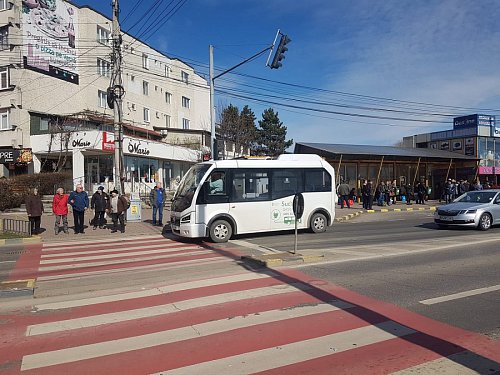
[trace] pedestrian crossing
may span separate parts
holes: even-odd
[[[0,343],[0,369],[10,373],[33,374],[266,374],[404,374],[417,373],[490,374],[500,371],[500,343],[485,337],[440,323],[384,302],[377,301],[324,281],[312,278],[295,269],[274,269],[246,270],[242,268],[235,272],[232,268],[227,273],[178,282],[174,280],[152,287],[103,295],[70,296],[63,299],[34,301],[30,310],[22,314],[0,313],[2,336]],[[180,259],[187,253],[213,251],[213,258],[202,258],[198,267],[212,268],[211,262],[224,257],[215,251],[196,244],[175,244],[167,239],[149,240],[144,254],[138,254],[142,242],[133,240],[111,244],[48,245],[43,247],[40,260],[39,277],[60,277],[62,283],[69,277],[86,277],[95,272],[128,272],[141,263],[140,257],[148,258],[165,248],[165,255],[175,255]],[[108,263],[107,268],[100,269],[107,259],[124,263]],[[156,258],[155,262],[166,264],[168,258]],[[191,255],[199,261],[204,254]],[[159,266],[151,264],[138,267]]]

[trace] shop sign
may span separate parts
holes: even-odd
[[[454,140],[453,143],[453,151],[458,151],[463,149],[463,145],[462,140]]]
[[[114,151],[115,148],[114,135],[113,133],[103,132],[102,137],[102,150],[107,151]]]
[[[454,118],[454,129],[477,127],[478,123],[478,115],[474,114],[474,115],[463,116]]]
[[[31,150],[25,149],[0,149],[0,164],[19,163],[30,163],[33,159]]]
[[[150,151],[146,146],[142,145],[140,141],[134,141],[130,140],[128,146],[128,152],[132,154],[142,155],[146,156],[150,154]]]
[[[87,141],[89,140],[80,139],[76,139],[72,141],[72,147],[75,148],[85,147],[89,147],[91,146],[91,142]]]
[[[494,167],[484,166],[479,166],[478,171],[479,174],[482,175],[489,175],[494,174]]]

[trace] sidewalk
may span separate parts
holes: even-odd
[[[10,240],[0,240],[0,246],[25,243],[43,242],[82,241],[110,239],[115,239],[162,234],[169,220],[170,213],[166,208],[163,212],[163,219],[164,227],[152,226],[152,209],[148,208],[142,208],[142,220],[139,222],[126,222],[126,233],[111,233],[111,229],[93,229],[89,222],[93,217],[94,213],[90,209],[85,215],[85,234],[74,234],[73,227],[73,218],[71,213],[68,214],[69,234],[66,234],[61,230],[59,234],[55,236],[54,227],[55,216],[47,214],[42,215],[41,226],[42,230],[41,234],[30,238]],[[27,220],[27,215],[20,213],[0,213],[0,217],[23,220]],[[108,226],[111,227],[112,222],[108,219]]]

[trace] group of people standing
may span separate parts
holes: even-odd
[[[62,187],[58,188],[52,200],[52,211],[55,217],[54,232],[56,236],[62,231],[69,235],[68,216],[70,205],[72,207],[75,234],[85,234],[84,229],[85,213],[90,209],[94,211],[94,216],[90,223],[94,230],[106,228],[106,222],[105,215],[110,216],[112,222],[111,233],[121,232],[125,233],[125,214],[130,204],[129,198],[119,193],[116,189],[107,194],[103,186],[99,186],[90,198],[84,190],[82,184],[77,184],[76,189],[67,195]],[[29,219],[32,234],[40,234],[41,217],[44,212],[44,206],[37,189],[31,189],[25,201],[27,214]],[[150,203],[153,209],[153,225],[163,226],[163,211],[166,201],[166,193],[160,182],[150,192]]]
[[[457,181],[454,179],[449,178],[444,184],[440,197],[440,201],[443,200],[447,203],[451,203],[455,199],[461,195],[469,191],[488,189],[492,188],[487,180],[483,185],[478,178],[475,183],[470,183],[469,181],[461,179],[462,180]]]

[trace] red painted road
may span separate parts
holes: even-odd
[[[78,301],[70,305],[59,304],[47,305],[34,299],[25,310],[0,312],[0,374],[138,374],[159,373],[200,374],[235,374],[254,373],[277,374],[387,374],[409,369],[419,369],[413,373],[436,373],[436,364],[454,369],[454,373],[495,373],[500,371],[500,343],[480,335],[440,323],[390,304],[378,301],[289,269],[241,272],[182,284],[170,283],[154,290]],[[103,271],[126,272],[142,266],[175,266],[189,260],[210,270],[212,259],[238,258],[236,254],[201,247],[203,254],[185,255],[201,250],[199,245],[180,244],[162,238],[149,241],[147,250],[155,249],[160,252],[131,255],[145,240],[132,240],[109,243],[33,246],[29,254],[24,254],[11,276],[27,275],[66,279]],[[160,255],[162,249],[173,257],[147,260],[143,258]],[[58,262],[40,265],[40,261],[50,259]],[[116,260],[120,263],[104,264],[106,260]],[[47,266],[56,268],[44,271]]]

